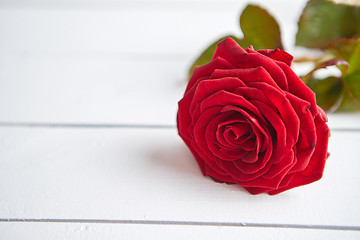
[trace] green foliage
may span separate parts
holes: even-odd
[[[337,57],[343,57],[340,59],[336,58],[328,60],[327,61],[318,63],[313,70],[309,72],[306,76],[302,77],[302,80],[316,93],[318,104],[325,110],[333,110],[337,107],[337,111],[360,111],[360,43],[357,43],[357,46],[347,40],[346,48],[332,48],[330,52],[335,52]],[[321,68],[325,68],[333,65],[338,67],[341,72],[341,77],[337,78],[335,77],[331,77],[323,79],[316,79],[312,78],[313,73]],[[354,48],[348,51],[347,47],[351,44]],[[342,60],[342,59],[346,59],[348,61]]]
[[[306,6],[298,22],[298,31],[296,37],[296,45],[312,48],[323,48],[332,41],[343,38],[350,38],[360,36],[360,24],[356,24],[360,22],[360,7],[351,6],[342,4],[338,4],[325,0],[310,0]]]
[[[346,76],[344,79],[345,84],[344,88],[343,101],[342,101],[340,106],[337,111],[359,111],[360,109],[360,72],[358,72],[351,75]]]
[[[296,45],[312,48],[318,48],[324,51],[324,56],[331,57],[331,59],[324,62],[315,62],[315,68],[302,78],[317,95],[318,104],[326,110],[333,110],[337,107],[337,111],[360,111],[360,46],[360,7],[349,4],[339,4],[326,0],[310,0],[305,7],[298,23],[299,28],[296,37]],[[336,65],[341,70],[341,78],[331,77],[323,79],[315,79],[311,77],[316,70],[332,65]]]
[[[341,78],[333,77],[328,77],[324,79],[320,79],[310,78],[307,83],[307,84],[316,94],[316,98],[317,104],[321,107],[326,111],[330,111],[334,110],[338,106],[342,99],[343,91],[343,86]]]
[[[301,78],[306,84],[308,80],[310,78],[311,78],[314,72],[320,69],[325,68],[329,66],[337,66],[342,72],[346,72],[348,69],[348,62],[345,61],[345,60],[337,58],[334,58],[318,63],[313,70],[311,70],[308,74]]]
[[[248,5],[244,10],[240,17],[240,26],[243,32],[245,39],[252,44],[255,50],[262,49],[274,49],[278,48],[283,49],[281,38],[279,25],[273,17],[264,9],[258,6],[252,5]]]
[[[356,48],[353,49],[353,52],[350,57],[349,62],[349,69],[347,73],[349,75],[355,73],[359,73],[360,71],[360,44],[357,44]]]
[[[349,60],[353,54],[355,49],[360,45],[360,38],[351,38],[349,39],[344,38],[333,41],[329,44],[325,48],[327,52],[331,54],[337,58],[341,58],[347,61],[349,61]]]

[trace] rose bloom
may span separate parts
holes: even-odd
[[[177,118],[177,125],[179,134],[191,151],[200,167],[203,174],[211,176],[215,181],[238,184],[254,195],[265,192],[272,195],[319,180],[322,176],[326,160],[328,156],[327,150],[330,131],[326,123],[327,119],[325,112],[316,104],[315,95],[290,68],[293,57],[284,51],[280,50],[261,50],[255,51],[251,46],[245,50],[238,45],[233,39],[227,38],[219,43],[211,61],[207,64],[196,67],[190,79],[183,98],[180,100]]]

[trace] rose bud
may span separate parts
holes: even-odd
[[[189,81],[184,96],[179,102],[177,118],[177,126],[179,134],[193,154],[203,174],[211,176],[215,181],[238,184],[253,194],[266,193],[272,195],[319,180],[322,176],[327,156],[328,140],[330,132],[326,123],[327,119],[325,112],[316,104],[315,95],[290,68],[293,57],[283,50],[261,50],[255,51],[251,46],[245,50],[238,45],[233,39],[227,38],[219,43],[211,61],[207,64],[196,67]]]

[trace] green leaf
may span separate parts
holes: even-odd
[[[328,47],[326,51],[331,53],[334,56],[339,57],[345,59],[349,64],[337,65],[342,72],[342,76],[341,79],[343,88],[342,99],[341,103],[337,111],[360,111],[360,38],[355,38],[353,39],[342,39],[332,42]],[[308,74],[308,75],[304,77],[305,79],[311,77],[312,74]]]
[[[205,50],[201,53],[201,54],[195,61],[191,67],[190,67],[188,75],[190,77],[195,67],[195,66],[202,65],[203,65],[211,61],[213,55],[216,49],[218,43],[226,38],[230,37],[234,39],[240,46],[246,49],[249,45],[247,41],[243,39],[240,39],[234,36],[230,35],[228,36],[226,36],[219,39],[212,44]]]
[[[346,76],[344,80],[344,89],[343,100],[338,110],[339,111],[360,111],[360,72],[356,72],[354,73]]]
[[[316,71],[320,69],[325,68],[331,66],[337,66],[341,71],[343,75],[348,69],[349,65],[345,60],[336,58],[335,58],[322,62],[318,63],[312,71],[311,71],[303,77],[301,78],[306,84],[309,78],[310,79],[314,73]]]
[[[281,38],[279,25],[273,17],[264,9],[258,6],[249,4],[242,13],[240,17],[240,26],[243,32],[245,39],[252,44],[255,50],[262,49],[274,49],[278,48],[283,49]]]
[[[342,98],[341,98],[343,90],[342,78],[332,77],[327,77],[329,78],[321,79],[316,79],[312,78],[308,81],[307,85],[316,93],[316,97],[317,103],[320,107],[326,111],[330,112],[336,109],[340,102]]]
[[[360,44],[358,44],[356,48],[353,49],[353,52],[349,60],[349,69],[347,73],[348,75],[352,74],[356,72],[359,72],[356,74],[360,74]],[[360,89],[359,90],[360,92]]]
[[[338,4],[325,0],[310,0],[306,6],[298,22],[298,31],[296,37],[296,45],[312,48],[322,48],[330,42],[342,38],[351,38],[360,36],[360,7],[346,5],[344,4]]]
[[[359,46],[360,46],[360,38],[356,38],[346,39],[342,38],[344,39],[339,39],[332,42],[325,46],[327,52],[331,53],[333,55],[337,58],[340,58],[349,61],[353,54],[355,49]]]

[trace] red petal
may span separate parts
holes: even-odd
[[[301,99],[303,99],[307,101],[311,104],[310,109],[311,113],[312,112],[313,116],[317,116],[317,108],[315,96],[315,93],[308,87],[306,85],[291,69],[290,67],[285,64],[281,62],[277,62],[278,66],[282,69],[288,81],[289,88],[289,92],[293,94]]]
[[[265,179],[270,179],[275,178],[278,174],[282,173],[283,175],[280,180],[279,183],[288,172],[294,165],[296,162],[294,152],[292,149],[289,149],[285,154],[283,160],[275,164],[272,164],[272,165],[268,172],[265,173],[262,177]],[[288,169],[285,173],[284,169]]]
[[[274,50],[270,49],[263,49],[256,51],[262,54],[275,60],[283,62],[289,66],[290,68],[293,58],[293,56],[286,52],[282,50],[278,49]]]
[[[295,173],[294,176],[286,187],[280,188],[276,190],[268,192],[271,196],[293,188],[303,185],[311,183],[320,179],[322,176],[328,154],[327,153],[328,144],[328,140],[330,132],[328,127],[324,121],[323,121],[319,115],[315,119],[316,130],[318,139],[317,140],[315,151],[306,169],[300,172]]]
[[[195,67],[193,72],[186,89],[185,93],[195,85],[197,85],[196,82],[201,78],[203,78],[211,75],[215,69],[227,69],[235,67],[233,65],[223,58],[219,57],[214,59],[210,62],[204,65]]]
[[[242,81],[237,78],[233,77],[226,77],[218,79],[204,80],[202,81],[198,84],[193,96],[191,102],[189,106],[189,112],[193,114],[193,118],[198,118],[199,112],[194,112],[197,107],[198,109],[198,104],[204,99],[209,96],[217,92],[222,90],[231,92],[235,89],[240,86],[246,86]]]
[[[242,47],[238,45],[238,43],[231,38],[227,38],[218,43],[217,47],[212,59],[219,57],[223,58],[227,60],[235,66],[237,65],[237,61],[238,57],[246,52]]]
[[[221,107],[212,107],[214,108],[210,108],[205,111],[194,125],[193,136],[194,139],[191,143],[192,146],[202,159],[215,170],[221,174],[225,175],[227,173],[221,169],[217,164],[215,160],[215,157],[211,151],[209,150],[205,136],[205,134],[206,128],[211,120],[212,119],[218,115],[221,109]]]
[[[270,164],[267,164],[257,172],[250,174],[245,173],[240,170],[239,169],[236,165],[236,164],[241,161],[240,160],[233,162],[227,161],[223,161],[220,163],[226,172],[228,172],[233,178],[240,186],[251,185],[253,182],[258,180],[255,180],[270,168]]]
[[[282,120],[284,122],[287,134],[287,145],[293,146],[296,142],[298,138],[299,132],[300,122],[298,117],[295,111],[284,93],[264,83],[249,83],[249,86],[262,90],[269,100],[267,103],[273,105],[277,109]]]
[[[308,164],[313,153],[314,153],[316,141],[316,130],[314,121],[311,112],[309,111],[310,103],[297,97],[290,93],[287,93],[287,97],[290,101],[294,108],[300,120],[300,132],[298,141],[296,144],[296,151],[297,149],[296,157],[297,161],[296,165],[292,168],[290,172],[295,172],[304,170]]]
[[[277,189],[284,177],[291,167],[290,165],[289,167],[285,168],[282,172],[278,174],[274,177],[270,179],[265,179],[262,177],[257,178],[251,181],[246,182],[238,181],[236,180],[238,179],[234,179],[236,183],[238,183],[240,186],[247,187],[263,188],[268,189]]]
[[[261,119],[263,119],[262,116],[256,107],[251,103],[243,97],[229,92],[223,91],[218,91],[218,92],[210,96],[204,100],[202,102],[200,106],[200,111],[202,112],[208,108],[210,107],[217,106],[228,106],[221,111],[227,111],[232,109],[228,109],[229,107],[236,106],[241,107],[245,109],[248,109],[248,111],[254,113],[254,115],[260,118]]]
[[[273,151],[271,157],[271,161],[275,163],[276,163],[282,160],[286,149],[286,130],[285,125],[277,113],[274,112],[274,110],[264,103],[256,100],[252,101],[252,102],[262,113],[265,118],[269,123],[268,125],[276,131],[270,131],[271,140],[272,142],[268,145],[272,145]],[[269,131],[271,130],[270,128]]]
[[[258,66],[253,68],[239,69],[216,69],[212,74],[209,79],[214,79],[222,77],[236,77],[238,78],[245,83],[254,82],[263,82],[268,84],[274,87],[279,89],[279,87],[268,72],[262,67]]]
[[[288,82],[284,73],[282,69],[277,65],[275,61],[259,53],[255,52],[254,53],[250,53],[244,54],[238,57],[238,67],[244,69],[253,68],[261,66],[262,67],[270,74],[272,78],[280,88],[284,90],[288,90]]]

